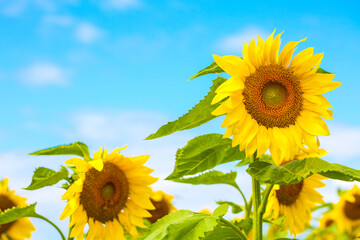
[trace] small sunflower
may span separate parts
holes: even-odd
[[[152,217],[148,210],[155,209],[150,200],[152,190],[148,185],[152,184],[158,180],[149,175],[153,170],[142,165],[148,160],[149,155],[145,155],[137,157],[126,157],[118,152],[123,149],[116,149],[108,155],[106,149],[100,150],[93,155],[93,160],[88,162],[79,158],[73,158],[64,162],[69,165],[74,165],[78,174],[78,178],[68,189],[63,196],[61,200],[68,200],[67,204],[60,218],[62,220],[71,216],[69,227],[72,229],[69,237],[76,237],[76,239],[84,239],[84,229],[87,223],[89,227],[86,240],[100,239],[124,239],[124,232],[128,232],[135,238],[138,236],[137,227],[146,228],[143,222],[143,218]]]
[[[350,233],[359,232],[360,224],[360,190],[358,186],[354,185],[352,189],[345,192],[341,197],[338,203],[334,207],[334,212],[337,226],[339,232],[345,232]]]
[[[316,203],[322,204],[325,203],[322,195],[315,190],[315,188],[320,188],[326,185],[320,180],[328,179],[318,174],[315,174],[307,178],[296,184],[282,185],[275,185],[272,190],[269,196],[265,214],[263,216],[271,216],[271,220],[277,218],[280,216],[285,216],[283,224],[284,229],[288,229],[291,234],[295,235],[304,232],[311,219],[311,209],[316,206]],[[301,160],[307,156],[304,154],[295,158]],[[284,162],[281,164],[285,164],[288,162]],[[324,151],[322,151],[324,155]]]
[[[332,107],[323,94],[337,88],[342,83],[332,81],[334,74],[317,73],[324,53],[313,55],[313,48],[308,48],[302,51],[292,58],[293,53],[297,44],[305,39],[295,42],[288,42],[279,54],[281,33],[273,39],[275,31],[264,41],[259,36],[257,46],[253,38],[248,46],[246,42],[243,48],[243,58],[235,56],[223,56],[213,55],[216,63],[232,77],[217,88],[212,105],[226,99],[212,114],[219,115],[227,114],[221,127],[226,127],[224,138],[233,136],[233,146],[239,145],[240,151],[245,149],[247,157],[257,152],[257,157],[261,156],[269,149],[274,160],[278,166],[283,160],[288,161],[294,158],[306,145],[317,153],[317,136],[326,136],[330,134],[324,119],[332,119]]]
[[[334,210],[330,210],[330,211],[324,213],[322,217],[321,217],[319,221],[320,223],[320,229],[324,229],[328,228],[333,225],[336,221],[336,215]]]
[[[153,193],[150,200],[155,207],[155,209],[149,211],[152,216],[148,218],[147,219],[152,223],[154,223],[159,219],[177,210],[173,205],[172,203],[171,203],[174,197],[159,190]]]
[[[201,209],[200,208],[199,213],[208,214],[212,214],[212,210],[208,207],[205,207]]]
[[[0,225],[0,239],[5,240],[14,239],[18,240],[22,240],[26,238],[31,238],[31,231],[35,231],[35,227],[28,218],[22,218],[15,221],[6,224]],[[7,177],[0,182],[0,212],[1,212],[14,207],[25,207],[27,206],[26,202],[26,198],[15,195],[15,191],[8,189],[8,185],[9,181]]]

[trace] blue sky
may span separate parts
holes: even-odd
[[[308,37],[307,41],[300,44],[298,51],[311,46],[315,47],[315,53],[324,52],[323,68],[336,74],[336,80],[343,83],[338,89],[326,95],[334,107],[334,119],[328,123],[332,136],[323,138],[322,145],[330,151],[327,160],[341,163],[360,169],[357,159],[360,157],[360,103],[358,70],[360,50],[360,4],[354,1],[313,1],[294,2],[284,5],[282,1],[179,1],[111,0],[97,1],[65,0],[61,1],[43,0],[0,0],[0,58],[1,108],[2,116],[0,120],[0,177],[8,176],[12,187],[29,198],[29,202],[38,201],[38,210],[56,220],[64,205],[53,198],[62,196],[63,190],[54,188],[36,192],[27,192],[19,189],[29,184],[33,169],[37,166],[57,168],[67,157],[28,157],[27,153],[55,145],[77,141],[88,143],[92,152],[105,145],[111,149],[128,144],[127,155],[152,154],[148,165],[156,169],[154,175],[164,179],[173,169],[175,151],[195,135],[213,132],[222,132],[220,119],[196,129],[153,141],[141,141],[149,134],[168,121],[172,120],[184,113],[206,94],[211,84],[211,76],[187,81],[193,74],[213,61],[212,54],[226,54],[241,55],[242,43],[258,35],[265,37],[275,29],[283,34],[283,43]],[[228,200],[232,197],[241,198],[230,188],[209,186],[203,187],[189,186],[161,181],[155,186],[178,196],[175,202],[179,208],[187,208],[195,211],[206,205],[215,207],[213,200]],[[32,239],[46,239],[57,234],[47,230],[44,224],[35,221],[38,230]],[[328,192],[337,186],[351,186],[343,183],[329,182]],[[326,193],[326,199],[336,199],[335,194]],[[248,179],[245,174],[240,174],[239,179]],[[58,221],[64,229],[67,223]],[[221,168],[229,171],[230,164]],[[224,195],[229,199],[218,199]],[[251,192],[245,185],[245,192]]]

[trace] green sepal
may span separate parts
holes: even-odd
[[[159,128],[156,133],[150,135],[144,140],[148,140],[157,138],[172,134],[172,133],[197,127],[217,117],[211,114],[219,105],[221,103],[213,104],[212,106],[211,102],[215,95],[215,91],[226,79],[222,77],[219,77],[214,80],[209,92],[203,100],[202,100],[184,115],[176,120],[168,123]]]
[[[220,220],[227,212],[229,206],[226,204],[220,206],[216,209],[212,215],[206,214],[197,213],[186,210],[180,210],[172,213],[164,217],[151,226],[148,232],[143,236],[138,239],[145,240],[199,240],[204,238],[207,233],[214,230]]]
[[[232,140],[228,138],[223,139],[223,135],[219,134],[207,134],[196,137],[188,142],[187,145],[177,151],[176,155],[176,159],[174,171],[165,179],[167,180],[171,180],[183,177],[189,175],[193,175],[197,173],[209,170],[221,164],[230,162],[238,160],[243,160],[245,157],[245,152],[243,151],[240,152],[238,147],[232,148]]]
[[[84,160],[89,161],[90,161],[90,157],[89,150],[87,145],[81,142],[76,142],[74,143],[62,145],[57,146],[41,150],[28,154],[31,155],[76,155],[84,158]]]
[[[51,169],[49,169],[44,167],[40,167],[35,170],[33,175],[31,184],[27,187],[23,189],[27,190],[34,190],[42,188],[47,186],[51,186],[55,184],[64,179],[68,178],[69,173],[67,169],[63,166],[62,165],[60,171],[57,172]]]
[[[262,183],[267,183],[284,185],[289,184],[295,184],[310,176],[314,174],[319,174],[326,177],[339,180],[348,181],[360,181],[360,171],[355,169],[350,168],[339,164],[333,164],[319,158],[308,158],[301,160],[295,160],[281,166],[276,166],[268,162],[262,161],[258,161],[250,164],[248,169],[246,171],[254,178]]]
[[[195,78],[209,74],[217,73],[221,73],[224,72],[223,69],[222,69],[218,66],[216,62],[211,63],[209,66],[208,66],[198,72],[189,79],[190,80],[194,79]]]
[[[218,184],[226,184],[235,187],[236,189],[240,189],[235,180],[237,175],[237,173],[236,172],[224,173],[217,171],[210,171],[201,174],[198,176],[193,177],[189,178],[182,178],[172,179],[172,181],[182,183],[187,183],[195,185],[203,184],[207,185]]]
[[[243,208],[239,205],[235,203],[228,201],[216,201],[216,203],[220,205],[225,204],[227,204],[232,207],[232,213],[235,214],[239,213],[243,211]]]
[[[0,225],[12,222],[20,218],[27,217],[36,217],[37,215],[35,211],[35,209],[36,203],[35,203],[25,207],[14,207],[10,209],[7,209],[3,212],[0,211]]]

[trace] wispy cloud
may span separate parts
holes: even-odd
[[[73,25],[75,22],[74,18],[72,16],[66,15],[56,15],[50,14],[52,15],[46,15],[43,19],[43,23],[47,25],[51,25],[64,26],[64,27]]]
[[[217,42],[216,46],[220,51],[231,52],[240,52],[242,49],[246,40],[248,44],[251,39],[256,38],[257,40],[257,35],[258,35],[263,38],[265,38],[267,34],[266,31],[258,27],[254,26],[249,26],[235,33],[229,35],[222,38]]]
[[[329,151],[329,156],[337,161],[345,161],[352,158],[360,157],[360,126],[353,126],[342,124],[335,124],[331,123],[333,124],[329,124],[329,127],[331,135],[327,137],[321,137],[321,146],[325,148],[325,149]]]
[[[142,2],[141,4],[140,0],[109,0],[104,2],[104,6],[109,9],[122,10],[126,10],[132,8],[136,8],[140,6],[141,6]]]
[[[85,23],[81,23],[76,27],[75,34],[76,37],[80,42],[85,43],[91,43],[99,39],[103,36],[103,33],[101,29],[94,25],[90,23],[84,22]]]
[[[3,15],[12,17],[21,15],[26,9],[27,5],[27,1],[25,0],[15,0],[13,1],[6,1],[0,2],[0,10]]]
[[[58,85],[64,85],[68,84],[67,75],[67,71],[61,67],[55,64],[48,62],[38,62],[26,67],[19,72],[18,76],[21,82],[26,85],[31,86],[37,86]]]

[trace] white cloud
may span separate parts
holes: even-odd
[[[90,23],[84,22],[85,23],[81,23],[76,27],[75,34],[76,37],[80,42],[85,43],[91,43],[97,40],[102,37],[103,33],[101,29],[97,27]]]
[[[13,1],[5,1],[0,3],[1,13],[6,16],[17,16],[22,14],[26,9],[27,5],[27,1],[25,0],[15,0]]]
[[[74,24],[74,20],[73,17],[66,15],[48,15],[44,17],[43,22],[44,24],[53,25],[64,26],[64,27],[73,25]]]
[[[264,39],[267,36],[266,31],[258,27],[254,26],[244,28],[236,33],[226,36],[219,40],[217,44],[217,48],[222,51],[229,52],[241,52],[245,42],[245,40],[248,44],[250,40],[254,38],[257,39],[257,35],[258,35]]]
[[[20,69],[19,77],[20,81],[27,85],[33,86],[56,85],[64,85],[68,84],[66,71],[61,67],[55,64],[47,62],[38,62],[40,63],[35,63],[21,70]]]
[[[125,10],[126,10],[130,8],[135,8],[141,6],[141,2],[138,0],[109,0],[105,2],[105,7],[109,8],[107,9]]]
[[[331,135],[326,137],[321,137],[321,146],[330,152],[328,156],[338,161],[345,161],[351,158],[360,157],[360,126],[351,126],[343,124],[329,124],[329,127]]]

